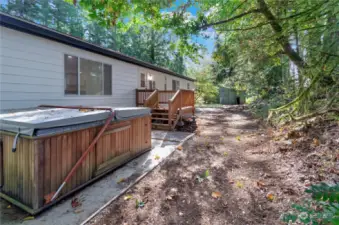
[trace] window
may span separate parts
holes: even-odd
[[[166,91],[167,89],[167,77],[165,76],[164,90]]]
[[[156,89],[155,82],[154,80],[150,80],[148,81],[149,83],[149,89],[153,90]]]
[[[110,65],[99,62],[68,55],[65,55],[65,94],[95,95],[112,95],[112,66]]]
[[[172,90],[174,90],[175,91],[180,89],[180,82],[177,80],[172,80]]]
[[[189,91],[190,87],[190,83],[187,83],[187,88]]]
[[[104,64],[104,95],[112,95],[112,66],[110,65]]]
[[[67,55],[65,55],[64,57],[64,61],[65,81],[65,94],[78,94],[78,57]]]
[[[146,88],[144,87],[146,87],[146,75],[143,73],[141,73],[140,83],[140,87]]]
[[[153,90],[156,88],[155,84],[154,75],[150,74],[147,74],[148,88],[148,89]]]

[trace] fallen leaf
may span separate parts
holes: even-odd
[[[236,184],[235,184],[237,188],[243,188],[244,185],[242,185],[244,184],[239,181],[236,181]]]
[[[228,152],[224,152],[223,155],[226,156],[228,155]]]
[[[179,151],[183,150],[183,148],[180,144],[178,147],[177,145],[177,150],[181,150]]]
[[[292,143],[294,146],[297,142],[297,140],[295,139],[294,140],[293,138]]]
[[[206,170],[204,174],[204,176],[206,179],[209,175],[209,170]]]
[[[88,112],[92,110],[89,109],[79,109],[80,112]]]
[[[313,143],[315,146],[319,146],[320,143],[318,139],[316,138],[313,139]]]
[[[262,181],[257,181],[257,185],[259,188],[263,188],[265,185],[266,184]]]
[[[220,198],[222,196],[221,193],[216,191],[217,192],[212,192],[212,197],[215,198]]]
[[[126,181],[126,179],[124,178],[120,178],[117,183],[121,183]]]
[[[44,196],[45,204],[46,204],[50,203],[53,196],[54,196],[55,192],[53,192]]]
[[[273,201],[275,197],[272,193],[268,193],[266,197],[269,201]]]
[[[274,141],[279,141],[280,139],[280,137],[274,137]]]
[[[33,216],[27,216],[29,217],[25,217],[24,220],[24,221],[33,220],[36,218]]]
[[[239,142],[241,140],[240,136],[237,136],[236,138]]]
[[[71,204],[72,208],[76,208],[80,206],[81,206],[81,201],[80,203],[78,198],[73,198],[71,202]]]
[[[157,160],[161,159],[160,158],[160,156],[159,155],[155,155],[154,159]]]
[[[126,201],[132,198],[132,195],[125,195],[124,198],[125,202]]]
[[[74,213],[78,214],[84,211],[83,209],[78,209],[74,210]]]
[[[11,205],[9,205],[8,204],[7,209],[10,209],[11,207]]]

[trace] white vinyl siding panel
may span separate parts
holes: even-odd
[[[0,26],[0,111],[33,107],[43,104],[68,105],[106,106],[121,107],[128,107],[135,106],[135,89],[140,87],[140,72],[153,74],[156,86],[159,90],[163,90],[165,82],[165,74],[167,77],[167,90],[172,90],[171,84],[172,79],[180,80],[180,87],[186,87],[189,81],[156,71],[122,61],[117,60],[47,39],[14,30]],[[64,54],[67,54],[107,64],[112,66],[112,96],[76,96],[64,94]],[[190,89],[194,88],[193,81]]]
[[[50,40],[10,29],[0,26],[0,111],[32,107],[35,107],[41,104],[51,104],[66,105],[111,106],[115,107],[128,106],[128,107],[135,106],[135,90],[138,86],[137,82],[138,78],[138,66],[117,60]],[[68,54],[107,64],[112,65],[112,96],[69,96],[64,94],[64,54]]]

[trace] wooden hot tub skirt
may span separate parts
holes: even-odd
[[[59,198],[51,203],[46,204],[46,200],[57,190],[69,172],[86,149],[99,131],[101,126],[45,137],[19,137],[16,152],[12,152],[12,147],[15,133],[1,132],[2,146],[0,149],[0,181],[1,189],[0,196],[5,199],[32,214],[35,214],[52,205],[58,201],[91,183],[104,175],[143,153],[151,149],[151,120],[149,115],[125,121],[114,122],[109,125],[93,149],[89,154],[70,180],[63,189]]]

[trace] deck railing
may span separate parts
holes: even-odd
[[[159,104],[159,92],[158,90],[154,90],[144,102],[144,106],[146,107],[153,108],[158,108]]]
[[[155,90],[147,89],[140,90],[142,89],[136,89],[136,106],[144,106],[145,102],[148,98]],[[171,99],[174,95],[176,92],[177,91],[168,90],[164,91],[158,90],[158,94],[159,104],[167,104],[169,99]]]
[[[186,90],[180,89],[175,94],[168,102],[168,121],[169,125],[171,125],[173,121],[174,119],[175,121],[175,115],[179,113],[185,112],[186,110],[192,112],[194,115],[194,91],[190,90]]]

